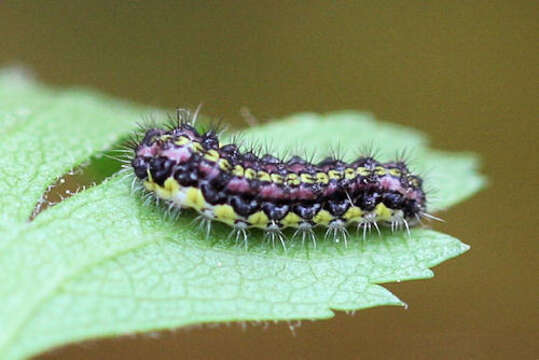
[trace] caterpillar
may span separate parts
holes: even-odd
[[[437,219],[426,212],[426,195],[423,190],[423,179],[410,171],[403,160],[380,163],[371,155],[360,157],[348,163],[330,156],[316,164],[296,155],[283,160],[271,154],[258,155],[252,151],[242,151],[236,143],[221,144],[217,131],[213,129],[200,132],[194,127],[199,112],[178,109],[174,124],[167,127],[152,127],[144,129],[130,146],[133,154],[129,165],[135,175],[135,181],[140,182],[148,193],[175,209],[192,209],[199,213],[199,218],[209,233],[212,221],[217,221],[230,226],[237,241],[242,239],[247,247],[247,229],[261,228],[274,245],[277,238],[285,246],[282,229],[295,228],[294,236],[301,235],[303,243],[308,236],[316,244],[315,227],[326,227],[326,234],[342,239],[347,244],[349,226],[353,226],[365,236],[366,232],[375,229],[380,232],[379,225],[389,227],[393,230],[406,229],[410,234],[410,227],[421,222],[422,217]]]

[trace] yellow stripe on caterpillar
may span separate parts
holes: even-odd
[[[147,180],[143,182],[143,184],[146,190],[150,191],[154,191],[154,190],[157,185],[151,180]]]
[[[265,228],[269,221],[269,219],[266,214],[262,211],[258,211],[249,216],[247,220],[252,226],[260,228]]]
[[[174,141],[174,144],[180,146],[186,145],[187,144],[191,142],[192,141],[188,138],[184,136],[180,136],[179,138]]]
[[[289,173],[288,175],[287,173],[286,182],[287,184],[293,186],[298,186],[301,182],[301,180],[299,178],[298,174],[294,173]]]
[[[184,205],[188,207],[190,207],[198,211],[200,211],[206,207],[207,205],[204,197],[201,191],[197,188],[193,187],[189,187],[186,191],[186,196],[184,201]]]
[[[219,168],[225,171],[226,171],[230,170],[231,166],[230,162],[226,159],[220,159],[219,162]]]
[[[270,175],[272,182],[276,183],[277,184],[282,184],[283,182],[283,178],[280,174],[274,173],[270,174]]]
[[[293,212],[291,210],[281,221],[282,224],[286,227],[286,226],[293,227],[297,227],[297,226],[303,219]]]
[[[356,174],[355,169],[351,168],[346,168],[344,172],[345,176],[345,178],[350,180],[355,178],[356,176]]]
[[[362,219],[363,212],[362,209],[356,206],[351,206],[344,214],[342,217],[349,222],[359,221],[363,220]]]
[[[245,168],[244,176],[246,179],[251,180],[255,179],[257,174],[256,170],[255,170],[251,168],[247,168],[246,170]]]
[[[374,211],[376,215],[376,219],[379,221],[388,221],[392,218],[392,214],[393,214],[392,210],[386,207],[383,203],[379,203],[376,207]]]
[[[382,176],[386,174],[386,170],[385,168],[381,166],[377,166],[374,171],[375,175]]]
[[[213,212],[216,218],[220,221],[225,223],[229,225],[234,225],[235,221],[239,218],[238,217],[232,206],[226,204],[224,205],[218,205],[213,208]]]
[[[165,180],[163,187],[156,184],[154,184],[154,190],[160,198],[164,199],[165,200],[169,200],[173,198],[179,190],[180,189],[180,185],[178,183],[173,177],[170,177]]]
[[[337,170],[329,170],[328,173],[328,177],[331,179],[335,179],[337,180],[342,179],[343,175],[341,171]]]
[[[313,184],[315,182],[313,176],[307,173],[303,173],[299,175],[301,176],[300,177],[302,182],[308,184]]]
[[[232,172],[233,174],[234,175],[238,177],[243,177],[244,173],[244,168],[240,165],[235,165],[235,166]]]
[[[329,178],[327,174],[322,172],[320,172],[316,174],[316,178],[318,183],[324,184],[328,184],[329,182]]]
[[[209,149],[204,156],[205,159],[213,162],[217,162],[218,161],[220,156],[218,152],[216,150],[212,149]]]
[[[192,145],[193,151],[198,152],[196,153],[201,153],[205,150],[201,143],[192,141]]]
[[[260,181],[265,181],[269,182],[271,181],[270,174],[268,172],[264,171],[258,171],[258,172],[257,176]]]
[[[317,224],[326,226],[335,218],[326,210],[322,209],[313,217],[313,221]]]

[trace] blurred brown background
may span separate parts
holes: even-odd
[[[538,265],[538,116],[538,1],[425,2],[412,0],[359,2],[307,1],[286,2],[266,1],[233,2],[167,1],[69,1],[25,2],[5,1],[0,3],[0,65],[23,64],[30,66],[43,81],[60,86],[79,85],[96,88],[116,96],[162,107],[205,104],[204,112],[241,126],[240,106],[246,106],[263,121],[297,111],[323,111],[350,108],[373,111],[379,118],[421,129],[431,136],[434,147],[449,150],[469,150],[481,154],[491,183],[487,190],[442,215],[448,222],[434,227],[457,237],[472,246],[471,252],[437,267],[435,279],[386,285],[410,306],[408,310],[387,307],[361,311],[352,316],[338,313],[333,320],[302,323],[293,336],[286,323],[262,327],[219,326],[159,333],[157,337],[141,336],[95,341],[71,346],[43,355],[40,359],[353,359],[539,359]]]

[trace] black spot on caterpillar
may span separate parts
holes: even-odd
[[[130,167],[134,172],[136,181],[140,182],[148,193],[176,209],[188,208],[198,212],[209,234],[211,221],[219,221],[232,227],[237,240],[242,238],[247,246],[247,228],[261,228],[274,244],[276,238],[285,246],[282,228],[294,228],[304,241],[309,236],[316,245],[313,227],[325,227],[329,235],[343,238],[346,245],[348,236],[348,227],[354,226],[364,234],[372,229],[379,231],[379,225],[389,227],[393,230],[407,229],[420,222],[423,217],[437,219],[426,212],[426,198],[421,177],[411,172],[403,160],[380,163],[372,156],[362,156],[348,163],[331,156],[317,163],[310,162],[296,155],[283,160],[271,154],[260,155],[250,151],[242,151],[236,143],[222,144],[215,129],[199,132],[194,126],[198,113],[179,109],[175,123],[165,128],[153,127],[143,129],[130,146],[133,156],[130,160]]]

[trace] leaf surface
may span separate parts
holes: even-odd
[[[65,173],[89,158],[99,150],[108,148],[129,131],[150,110],[124,101],[113,100],[97,93],[75,88],[61,91],[50,89],[33,82],[21,72],[13,69],[7,69],[0,72],[0,148],[4,154],[0,158],[0,229],[8,222],[25,222],[29,217],[32,210],[48,186]]]
[[[55,178],[113,143],[132,128],[143,108],[82,91],[53,91],[25,80],[21,83],[4,74],[0,79],[0,127],[8,131],[0,134],[0,148],[6,156],[0,159],[0,218],[4,223],[0,227],[0,358],[13,359],[24,358],[58,345],[89,338],[170,328],[196,323],[247,320],[317,319],[333,317],[333,310],[353,310],[383,305],[403,305],[401,301],[378,283],[432,277],[431,267],[466,251],[469,247],[451,236],[427,229],[413,229],[411,239],[405,233],[384,231],[381,237],[370,235],[365,240],[355,234],[347,245],[323,240],[320,232],[317,248],[290,240],[287,252],[262,241],[261,233],[252,231],[248,251],[226,239],[229,228],[216,224],[207,240],[193,223],[194,215],[187,212],[177,221],[164,217],[161,208],[143,205],[140,198],[130,193],[129,179],[118,176],[76,195],[41,213],[31,222],[26,221],[43,191]],[[428,149],[425,137],[416,131],[380,122],[367,114],[346,111],[322,115],[306,113],[291,116],[280,122],[250,129],[244,135],[245,140],[270,145],[279,152],[298,150],[323,155],[340,148],[349,150],[345,157],[349,159],[357,155],[357,144],[368,142],[379,149],[381,158],[388,158],[403,148],[413,149],[418,169],[433,174],[428,180],[437,190],[438,199],[432,203],[431,209],[446,208],[479,190],[485,180],[476,172],[477,160],[471,155],[436,152]]]

